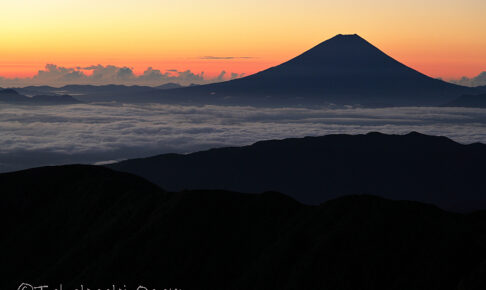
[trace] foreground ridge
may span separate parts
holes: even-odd
[[[225,191],[186,191],[178,193],[167,193],[139,177],[94,166],[61,166],[35,169],[0,175],[0,181],[3,187],[0,220],[3,235],[0,244],[3,278],[0,282],[1,289],[16,289],[21,280],[36,285],[58,285],[63,282],[64,287],[78,287],[82,284],[93,288],[126,285],[129,289],[142,285],[155,288],[168,286],[189,289],[228,289],[325,289],[391,289],[437,289],[480,289],[485,286],[482,273],[486,257],[484,242],[486,234],[486,216],[483,211],[466,215],[449,213],[430,205],[406,201],[393,201],[366,195],[345,197],[329,201],[319,206],[306,206],[276,192],[251,195]]]
[[[373,132],[365,135],[332,135],[257,142],[251,146],[221,148],[184,155],[176,154],[167,154],[146,158],[129,160],[109,165],[110,168],[139,175],[162,187],[172,191],[191,189],[214,188],[253,193],[274,190],[285,193],[304,203],[315,204],[344,195],[355,194],[376,194],[387,198],[412,200],[435,204],[445,209],[457,211],[468,211],[486,208],[486,185],[483,181],[486,170],[486,146],[482,144],[462,145],[445,137],[429,136],[414,132],[404,135],[389,135]]]

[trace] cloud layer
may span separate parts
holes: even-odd
[[[486,71],[484,71],[477,75],[478,76],[472,78],[464,77],[458,80],[451,80],[450,82],[461,85],[466,86],[474,87],[477,86],[486,86]]]
[[[260,140],[322,135],[337,133],[347,133],[352,134],[376,131],[387,133],[405,133],[416,131],[436,135],[443,135],[464,143],[481,142],[486,143],[486,109],[454,108],[318,109],[294,108],[263,108],[208,106],[180,106],[155,104],[139,105],[116,104],[104,105],[78,104],[79,105],[30,107],[24,106],[1,106],[0,112],[0,172],[51,164],[80,163],[92,163],[146,156],[171,152],[189,152],[222,146],[250,144]]]
[[[10,78],[0,77],[0,87],[21,87],[33,85],[40,85],[61,86],[71,84],[82,84],[103,85],[110,84],[139,85],[156,86],[168,83],[178,83],[182,85],[197,84],[202,84],[221,81],[241,77],[245,74],[221,72],[218,76],[211,78],[206,77],[204,72],[199,73],[195,73],[189,70],[184,71],[180,71],[173,69],[163,71],[149,67],[140,75],[136,75],[131,68],[125,66],[121,67],[112,65],[95,65],[84,67],[67,68],[53,64],[47,64],[44,70],[40,70],[35,76],[24,78]]]

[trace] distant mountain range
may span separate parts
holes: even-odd
[[[374,194],[388,198],[412,200],[435,204],[443,208],[458,211],[468,211],[476,209],[486,209],[486,185],[484,177],[486,170],[486,145],[478,143],[469,145],[460,144],[444,137],[427,136],[414,132],[406,135],[389,135],[378,133],[371,133],[364,135],[333,135],[258,142],[250,146],[213,149],[185,155],[177,154],[167,154],[146,158],[129,160],[109,165],[110,168],[139,175],[167,190],[176,191],[187,189],[222,189],[235,191],[256,193],[271,190],[282,192],[304,203],[315,204],[344,195],[355,194]]]
[[[134,102],[146,101],[139,97],[148,92],[161,90],[153,87],[139,86],[109,85],[98,86],[92,85],[68,85],[58,88],[47,86],[33,86],[22,88],[14,88],[19,92],[27,95],[50,94],[69,94],[84,102],[110,102],[114,101],[121,102],[127,102],[131,103]]]
[[[175,83],[168,83],[155,87],[158,89],[169,89],[182,88],[183,86],[179,84]]]
[[[19,94],[18,92],[12,89],[0,89],[0,102],[23,102],[28,101],[27,97]]]
[[[58,95],[54,94],[46,95],[37,95],[30,97],[23,95],[19,94],[16,90],[12,89],[0,89],[0,102],[5,103],[15,104],[34,105],[54,105],[71,104],[80,103],[80,101],[76,99],[69,95]]]
[[[449,213],[429,205],[405,201],[392,201],[372,196],[351,196],[329,201],[319,206],[306,206],[276,192],[251,195],[222,191],[186,191],[178,193],[167,192],[139,177],[95,166],[62,166],[39,168],[0,175],[2,190],[0,208],[0,225],[2,229],[0,243],[1,270],[0,289],[17,289],[22,281],[35,286],[48,285],[53,289],[63,283],[63,289],[74,289],[84,285],[84,289],[110,289],[114,286],[132,290],[142,284],[149,289],[277,289],[358,289],[473,290],[486,288],[486,250],[486,211],[466,215]]]
[[[267,106],[324,105],[355,105],[376,107],[397,106],[440,106],[451,102],[462,95],[472,95],[480,93],[483,88],[478,87],[474,88],[461,86],[429,77],[406,66],[390,57],[358,35],[340,35],[323,42],[293,59],[255,74],[242,78],[214,84],[182,86],[173,82],[156,87],[113,85],[94,86],[90,85],[70,85],[59,88],[44,86],[34,86],[14,89],[25,95],[54,94],[69,94],[85,102],[148,102],[203,105],[203,104]]]
[[[329,104],[377,106],[432,105],[441,105],[463,94],[476,93],[475,89],[456,85],[426,76],[400,63],[387,55],[356,34],[352,35],[344,35],[340,34],[320,44],[298,56],[282,64],[247,77],[220,83],[147,93],[159,101],[170,102],[246,104],[256,105],[265,104],[283,105],[288,104]]]
[[[444,106],[453,107],[469,107],[482,108],[486,108],[486,93],[482,93],[484,94],[470,95],[464,95],[450,102],[445,104]]]
[[[146,94],[170,89],[180,88],[184,87],[175,83],[168,83],[157,87],[139,86],[111,85],[103,85],[99,86],[95,85],[67,85],[59,88],[47,86],[30,86],[22,88],[15,88],[15,90],[25,95],[66,94],[72,95],[81,101],[86,102],[113,102],[111,101],[133,103],[154,101],[154,98],[147,98]]]

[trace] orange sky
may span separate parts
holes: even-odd
[[[203,71],[208,75],[215,75],[222,71],[250,74],[285,61],[295,56],[338,33],[357,33],[396,59],[432,77],[454,78],[477,75],[486,68],[486,0],[450,0],[406,1],[380,0],[354,1],[280,0],[255,1],[191,0],[166,1],[156,0],[106,0],[102,1],[88,0],[81,1],[69,0],[2,0],[0,12],[0,76],[15,77],[32,76],[49,62],[66,67],[88,66],[94,64],[128,66],[140,73],[150,66],[161,70],[172,69],[184,70],[189,69],[196,73]],[[202,56],[233,57],[252,57],[247,58],[208,60]]]

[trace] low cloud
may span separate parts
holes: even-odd
[[[451,80],[450,82],[461,85],[466,86],[472,87],[479,86],[486,86],[486,71],[483,71],[478,75],[472,78],[465,77],[465,76],[460,79],[456,80]]]
[[[64,67],[53,64],[47,64],[43,70],[39,70],[35,76],[23,78],[10,78],[0,77],[0,87],[21,87],[33,85],[39,85],[62,86],[70,84],[82,84],[103,85],[110,84],[139,85],[156,86],[168,83],[178,83],[182,85],[197,84],[204,84],[242,77],[244,74],[233,73],[227,74],[225,70],[215,77],[206,77],[205,72],[195,73],[190,70],[181,71],[174,69],[170,69],[163,71],[149,67],[142,74],[136,75],[131,67],[110,65],[93,65],[85,67],[78,67],[72,68]]]
[[[231,73],[230,79],[234,79],[243,77],[247,74],[243,73],[240,74],[236,73]]]
[[[446,136],[463,143],[486,142],[486,109],[417,107],[403,108],[357,108],[341,109],[319,108],[259,108],[240,106],[190,106],[151,104],[138,105],[128,104],[78,104],[63,106],[0,106],[0,171],[8,171],[36,166],[72,163],[93,163],[147,156],[164,153],[177,152],[181,153],[202,150],[214,147],[247,145],[260,140],[275,139],[343,133],[350,134],[358,134],[373,131],[400,134],[416,131],[428,134]]]

